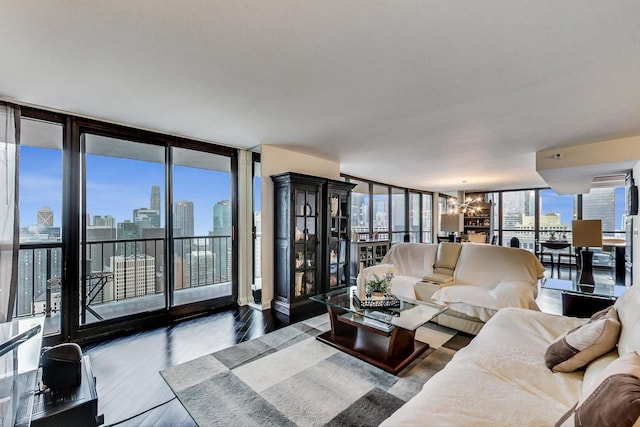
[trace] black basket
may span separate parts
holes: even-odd
[[[353,297],[353,302],[355,306],[359,309],[376,308],[400,308],[400,300],[396,297],[392,295],[391,296],[387,296],[383,299],[366,298],[362,301],[358,296],[354,294]]]

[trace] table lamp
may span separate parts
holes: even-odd
[[[461,232],[463,229],[463,215],[459,213],[452,214],[441,214],[441,230],[449,233],[449,240],[453,242],[455,239],[455,233]]]
[[[572,221],[572,225],[573,243],[574,247],[581,247],[581,268],[578,281],[578,284],[595,285],[592,268],[593,264],[593,252],[589,251],[589,247],[602,247],[602,222],[599,220],[576,220]]]

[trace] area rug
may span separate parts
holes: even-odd
[[[315,337],[329,329],[328,315],[323,315],[289,326],[266,335],[161,371],[163,377],[183,405],[199,426],[371,426],[379,424],[419,391],[427,380],[446,365],[458,349],[468,344],[472,337],[430,324],[419,329],[417,337],[430,343],[430,348],[405,369],[395,376],[318,341]]]

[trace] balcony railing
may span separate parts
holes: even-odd
[[[90,241],[85,244],[85,260],[80,271],[86,280],[80,280],[81,292],[81,323],[86,323],[164,307],[165,278],[165,238],[148,238],[144,239]],[[183,298],[176,298],[177,304],[199,299],[214,298],[225,294],[229,291],[232,274],[231,236],[200,236],[175,238],[173,259],[174,275],[174,288],[177,294],[184,293]],[[31,316],[44,314],[54,326],[47,332],[59,330],[60,301],[62,284],[62,242],[29,242],[20,245],[16,316]],[[212,292],[204,289],[211,285],[229,285]],[[196,292],[189,292],[195,288],[201,288]]]

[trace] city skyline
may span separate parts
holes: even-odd
[[[93,155],[87,155],[87,203],[86,214],[92,219],[96,216],[104,217],[108,215],[114,217],[117,224],[126,220],[134,222],[134,209],[150,209],[152,204],[158,203],[155,190],[160,192],[160,210],[161,226],[164,227],[165,210],[164,165],[152,162]],[[24,228],[38,224],[37,212],[43,207],[49,207],[54,214],[54,227],[60,227],[62,222],[62,155],[60,150],[46,149],[22,144],[20,154],[20,226]],[[230,200],[230,173],[222,171],[217,171],[181,166],[174,166],[174,178],[173,189],[174,201],[187,200],[194,204],[194,232],[198,235],[206,235],[213,230],[213,208],[219,201]],[[206,182],[206,192],[202,189]]]

